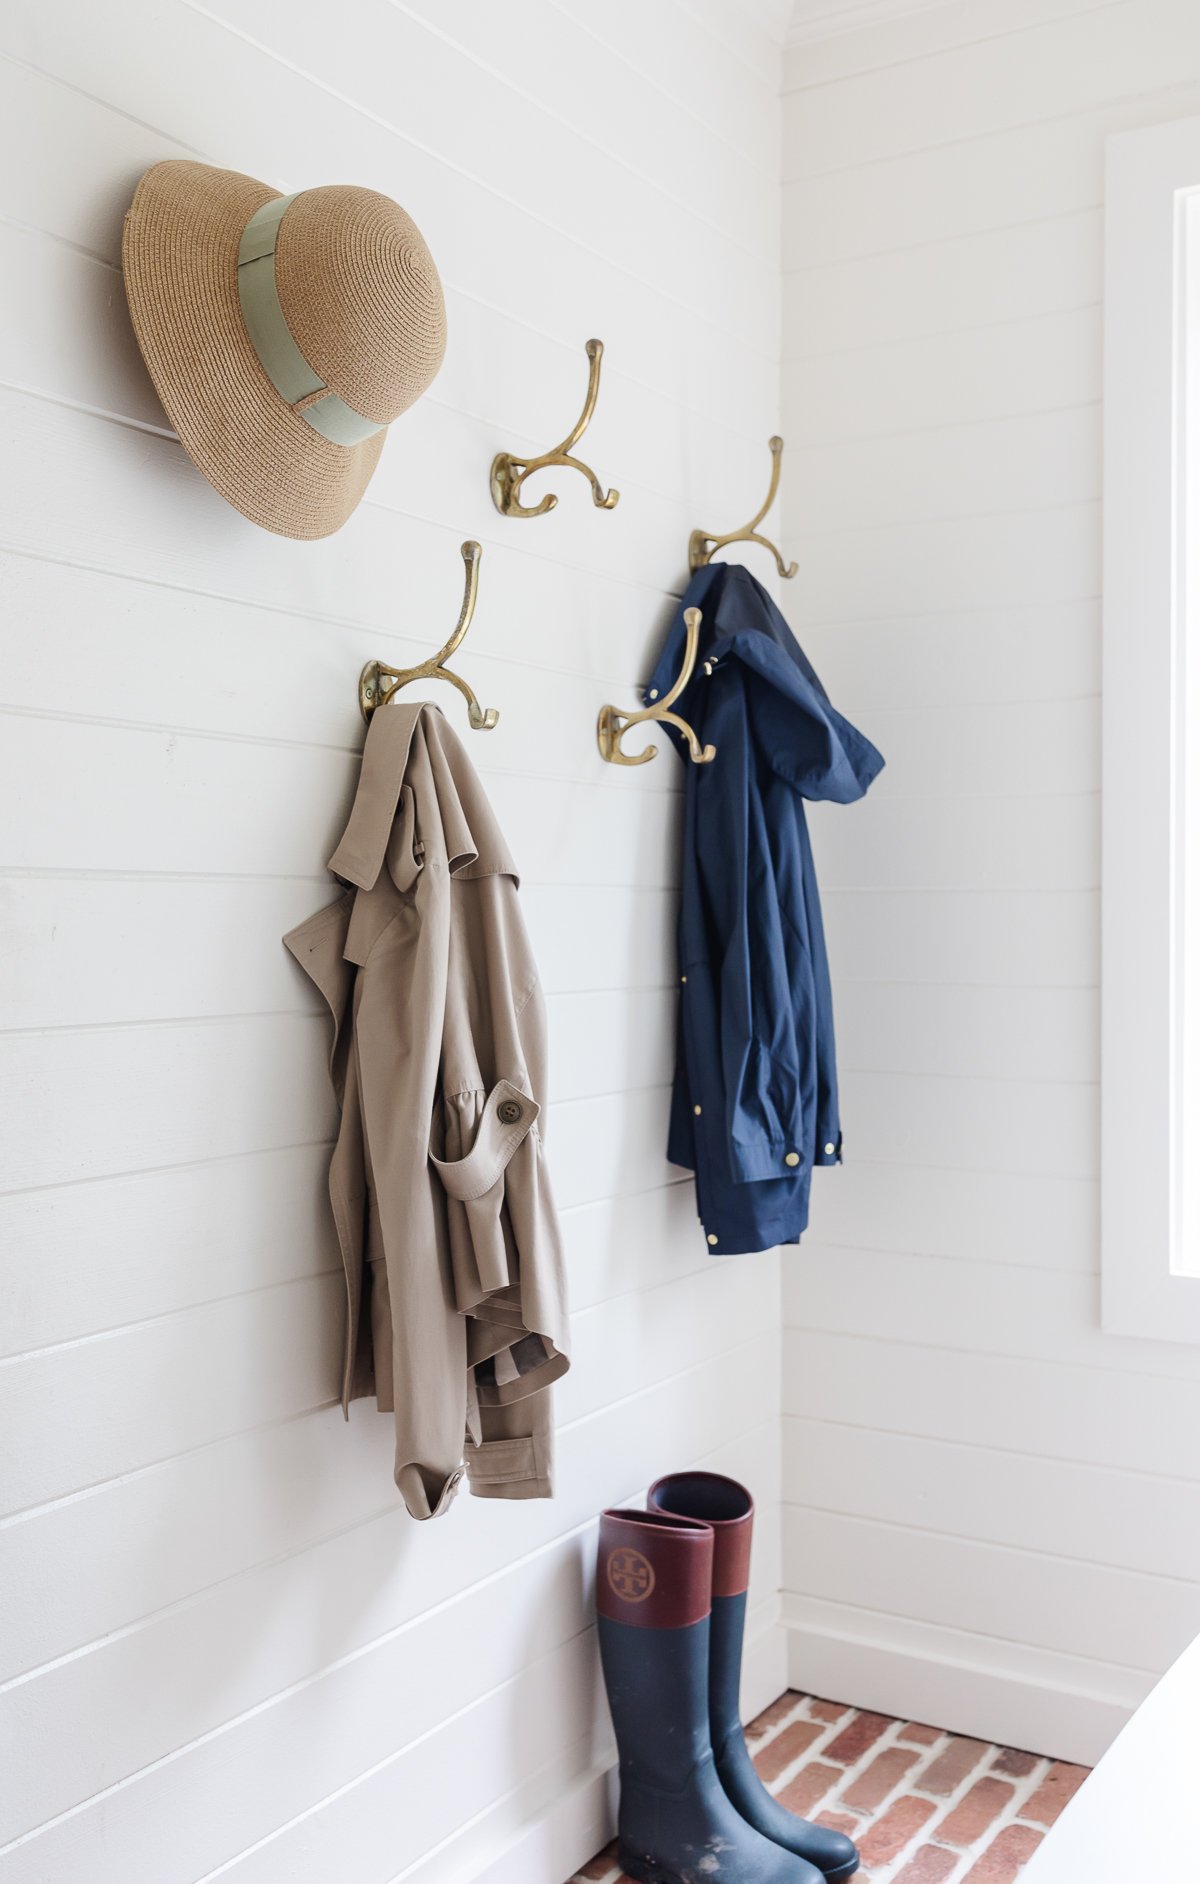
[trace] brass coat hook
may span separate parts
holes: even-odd
[[[446,681],[458,689],[467,702],[470,725],[477,730],[490,730],[496,726],[499,715],[495,708],[482,709],[468,683],[443,665],[460,646],[471,624],[477,600],[481,545],[469,539],[460,546],[465,568],[465,590],[460,616],[452,634],[438,653],[422,664],[406,670],[392,670],[380,661],[370,661],[363,667],[359,683],[359,703],[364,719],[368,721],[372,713],[389,702],[400,690],[411,682],[425,679]]]
[[[495,505],[503,515],[511,517],[537,517],[557,507],[557,495],[549,494],[531,508],[520,502],[520,487],[533,472],[553,466],[569,467],[581,472],[591,484],[594,505],[610,511],[619,501],[619,491],[611,488],[606,494],[594,472],[570,453],[589,425],[597,402],[603,343],[594,338],[587,341],[585,349],[590,363],[587,394],[580,418],[561,444],[541,456],[525,459],[506,452],[498,453],[491,466],[491,491]]]
[[[786,579],[796,576],[798,566],[794,561],[788,566],[775,544],[758,532],[758,526],[771,508],[778,490],[784,441],[779,435],[770,437],[769,446],[773,461],[769,491],[763,505],[747,525],[726,535],[714,536],[700,529],[692,531],[689,543],[689,567],[693,572],[706,565],[717,551],[736,542],[753,542],[769,550],[774,557],[780,575]]]
[[[628,715],[611,705],[601,706],[597,726],[597,741],[602,758],[609,763],[631,766],[646,763],[656,755],[658,748],[652,744],[638,754],[627,754],[621,747],[622,737],[632,726],[647,722],[669,722],[685,737],[692,763],[707,764],[716,757],[716,747],[710,744],[702,746],[692,728],[680,716],[669,710],[691,679],[695,666],[702,615],[699,608],[691,607],[685,611],[686,644],[683,663],[679,675],[666,695],[654,705]]]

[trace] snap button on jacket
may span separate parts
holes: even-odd
[[[518,905],[516,872],[489,804],[458,740],[437,708],[418,704],[381,707],[371,718],[351,820],[328,866],[348,890],[284,938],[285,944],[322,993],[333,1017],[331,1076],[342,1114],[328,1181],[346,1277],[348,1311],[342,1402],[374,1392],[380,1409],[395,1413],[395,1480],[413,1517],[437,1516],[447,1508],[465,1474],[475,1495],[510,1499],[552,1495],[550,1384],[569,1367],[565,1278],[560,1233],[544,1159],[540,1100],[546,1080],[546,1027],[541,989]]]

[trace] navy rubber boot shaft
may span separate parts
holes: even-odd
[[[722,1786],[741,1816],[767,1838],[818,1868],[827,1884],[843,1884],[858,1868],[858,1851],[849,1837],[793,1815],[770,1794],[757,1773],[746,1745],[740,1710],[740,1686],[754,1501],[745,1487],[717,1474],[697,1472],[672,1475],[659,1481],[650,1489],[650,1509],[709,1523],[715,1534],[709,1658],[709,1697],[710,1727],[716,1767]]]
[[[609,1512],[602,1517],[597,1582],[598,1625],[601,1659],[620,1759],[619,1860],[627,1875],[643,1884],[825,1884],[821,1872],[760,1834],[736,1811],[716,1771],[709,1724],[711,1534],[706,1528],[653,1514]]]

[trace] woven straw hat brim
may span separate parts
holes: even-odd
[[[280,192],[242,175],[191,162],[170,159],[151,168],[141,179],[124,223],[123,272],[135,333],[160,400],[185,449],[219,494],[250,520],[275,533],[298,539],[317,539],[337,531],[357,506],[376,466],[387,435],[386,428],[351,448],[332,444],[286,404],[269,380],[252,346],[241,312],[237,280],[238,248],[249,216]]]

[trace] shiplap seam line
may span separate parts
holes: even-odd
[[[85,714],[50,708],[0,703],[0,717],[12,718],[134,734],[139,737],[167,737],[274,751],[333,753],[350,760],[362,758],[362,746],[329,741],[298,740],[276,735],[265,735]],[[546,771],[530,771],[514,766],[478,763],[473,767],[481,779],[518,779],[537,784],[554,783],[590,790],[612,789],[608,777]],[[622,789],[639,797],[674,800],[683,797],[682,781],[673,786],[657,786],[639,781]],[[1036,798],[1053,794],[1027,794]],[[1012,793],[996,794],[1011,797]]]
[[[1015,901],[1025,897],[1052,897],[1073,899],[1094,898],[1098,892],[1098,886],[1084,887],[975,888],[956,885],[932,889],[882,885],[831,885],[822,890],[822,900],[844,896],[919,896],[932,895],[942,898],[992,899],[997,897]]]
[[[163,1175],[178,1171],[198,1171],[209,1165],[324,1147],[332,1152],[334,1140],[326,1138],[312,1141],[302,1141],[256,1148],[242,1153],[225,1153],[192,1161],[175,1160],[163,1165],[133,1167],[114,1172],[95,1173],[77,1178],[60,1178],[48,1183],[14,1188],[0,1193],[0,1198],[46,1194],[87,1185]]]
[[[1100,1083],[1099,1077],[1069,1078],[1053,1075],[944,1071],[911,1066],[897,1067],[870,1065],[843,1057],[840,1063],[845,1072],[861,1078],[908,1078],[952,1084],[968,1083],[988,1087],[1000,1086],[1053,1088],[1072,1092],[1098,1090]]]
[[[691,320],[703,323],[716,338],[737,345],[751,359],[771,365],[771,353],[707,313],[702,296],[691,300],[639,275],[622,260],[603,253],[571,227],[562,227],[497,187],[494,179],[484,179],[411,135],[377,111],[350,96],[316,72],[300,65],[231,21],[213,13],[195,0],[182,0],[188,10],[208,20],[229,37],[253,49],[315,91],[325,94],[350,112],[377,126],[400,144],[414,149],[452,175],[458,176],[485,195],[496,198],[518,216],[540,228],[571,250],[585,249],[589,260],[601,260],[612,272]],[[761,270],[765,281],[770,271],[765,260],[754,262],[755,273]]]
[[[977,980],[950,980],[942,978],[911,976],[904,977],[862,976],[835,974],[831,977],[833,988],[874,987],[894,989],[918,988],[942,991],[965,991],[973,993],[1008,992],[1023,994],[1057,994],[1072,995],[1097,991],[1099,984],[1094,980],[1075,982],[1013,982],[1000,979]]]
[[[157,422],[6,378],[0,384],[8,389],[176,442],[179,438],[169,424]],[[79,255],[83,259],[108,271],[123,292],[123,276],[119,264],[51,230],[14,220],[0,213],[0,225]],[[578,353],[578,345],[541,329],[463,289],[455,288],[452,292],[485,311],[496,315],[573,357]],[[482,428],[494,428],[499,422],[493,415],[443,397],[436,384],[423,395],[426,403]],[[698,409],[679,395],[618,368],[611,369],[606,378],[622,380],[627,386],[652,395],[690,416]],[[762,442],[758,436],[732,426],[718,418],[705,415],[705,423],[712,434],[720,434],[746,447]],[[676,501],[673,491],[655,484],[645,485],[625,476],[621,488],[631,494],[642,494],[666,503]],[[541,439],[528,435],[514,440],[514,445],[533,451]],[[720,452],[720,442],[714,438],[714,452]]]
[[[57,1509],[130,1482],[149,1473],[162,1470],[175,1461],[195,1456],[236,1439],[250,1437],[340,1407],[340,1396],[332,1395],[304,1406],[148,1460],[129,1470],[114,1473],[35,1504],[12,1511],[0,1516],[0,1531],[32,1521]],[[773,1320],[739,1342],[669,1375],[662,1375],[556,1427],[559,1435],[608,1415],[614,1409],[662,1387],[683,1381],[692,1375],[749,1347],[762,1349],[765,1338],[778,1338],[779,1324]],[[337,1270],[331,1269],[303,1280],[339,1279]],[[581,1313],[608,1303],[598,1302]],[[670,1282],[653,1285],[657,1288],[671,1286]]]
[[[875,429],[839,437],[804,438],[789,449],[791,458],[827,456],[866,450],[878,444],[901,439],[935,438],[942,434],[1006,428],[1017,430],[1032,421],[1103,409],[1103,399],[1096,397],[1040,407],[1019,409],[958,419],[943,419],[934,424],[894,427],[884,431]]]
[[[344,1537],[397,1516],[397,1499],[395,1494],[389,1502],[331,1530],[311,1536],[301,1547],[282,1549],[242,1565],[177,1598],[29,1668],[0,1682],[0,1697],[122,1640],[134,1639],[148,1627],[200,1605],[211,1593],[304,1557]],[[359,1661],[429,1620],[502,1580],[513,1571],[565,1547],[599,1523],[598,1513],[562,1531],[451,1594],[433,1603],[287,1687],[224,1724],[233,1725],[338,1670]],[[774,1432],[774,1422],[758,1422],[723,1441],[704,1458],[741,1444],[760,1432]],[[173,1455],[157,1469],[185,1455]]]
[[[0,1191],[0,1198],[51,1192],[84,1184],[124,1178],[131,1178],[181,1169],[196,1170],[215,1160],[205,1158],[191,1162],[173,1161],[167,1165],[126,1167],[119,1171],[95,1173],[78,1178],[59,1179],[43,1184],[14,1186]],[[554,1102],[549,1111],[552,1117],[574,1106],[597,1104],[600,1100],[624,1097],[621,1089],[606,1094],[569,1097]],[[305,1149],[310,1145],[332,1144],[332,1140],[317,1140],[259,1147],[243,1156],[267,1155]],[[672,1081],[667,1079],[636,1090],[643,1093],[670,1090]],[[600,1199],[589,1199],[584,1202],[598,1202]],[[221,1154],[222,1161],[229,1154]]]
[[[319,1020],[329,1025],[329,1009],[313,1005],[143,1016],[137,1015],[91,1021],[37,1023],[17,1026],[0,1026],[0,1038],[19,1039],[61,1038],[66,1035],[82,1035],[255,1022],[261,1020]],[[542,989],[543,997],[548,1007],[557,1002],[596,999],[611,999],[635,994],[639,996],[666,996],[675,993],[677,982],[673,980],[665,983],[622,984],[618,986]]]
[[[693,29],[734,59],[741,65],[747,77],[762,91],[770,105],[774,105],[780,100],[778,87],[770,83],[746,55],[736,25],[731,33],[715,32],[712,27],[710,14],[699,12],[685,0],[676,0],[677,7],[691,23]],[[782,52],[783,40],[776,42],[760,23],[759,29]],[[734,9],[735,20],[738,10]]]
[[[311,1284],[325,1277],[342,1277],[341,1261],[272,1281],[186,1303],[171,1309],[0,1356],[0,1370],[72,1351],[97,1346],[228,1305]],[[713,1257],[698,1251],[694,1267],[676,1272],[664,1280],[642,1283],[618,1289],[573,1310],[571,1318],[573,1326],[619,1301],[652,1294],[720,1271]],[[35,1507],[25,1507],[0,1517],[0,1532],[16,1521],[27,1519]],[[657,1187],[663,1190],[677,1189],[691,1180],[683,1179]],[[71,1499],[73,1493],[46,1502],[42,1510]],[[91,1490],[108,1481],[96,1481]]]
[[[1152,1583],[1172,1585],[1181,1590],[1200,1589],[1200,1578],[1184,1577],[1167,1572],[1114,1563],[977,1535],[973,1532],[954,1532],[861,1512],[829,1507],[784,1496],[781,1509],[876,1527],[884,1531],[912,1536],[972,1545],[1010,1557],[1067,1564],[1080,1568],[1110,1571],[1121,1576],[1142,1579]]]
[[[985,1170],[966,1164],[933,1164],[925,1159],[915,1166],[907,1159],[869,1159],[854,1157],[853,1162],[879,1170],[899,1171],[947,1172],[951,1178],[1009,1178],[1014,1183],[1029,1183],[1031,1178],[1038,1183],[1059,1183],[1095,1191],[1099,1178],[1081,1178],[1073,1172],[1013,1172],[989,1168]],[[877,1080],[925,1080],[927,1076],[910,1072],[885,1072],[871,1077]],[[861,1249],[864,1255],[896,1255],[891,1249],[863,1249],[862,1243],[842,1243],[842,1249]],[[1012,1085],[1025,1085],[1027,1081],[1011,1080]],[[810,1242],[818,1240],[815,1235]]]
[[[506,1789],[403,1867],[401,1871],[393,1873],[382,1884],[404,1884],[424,1873],[427,1881],[432,1863],[442,1852],[452,1851],[455,1845],[469,1833],[476,1832],[491,1817],[530,1791],[537,1797],[549,1775],[559,1776],[563,1759],[558,1755],[534,1768],[513,1786]],[[611,1761],[596,1762],[592,1756],[593,1733],[590,1729],[567,1747],[569,1755],[578,1751],[580,1758],[578,1769],[569,1783],[574,1788],[591,1777],[601,1781],[611,1768]],[[204,1878],[196,1884],[205,1884]]]
[[[560,0],[549,0],[554,10],[574,24],[580,32],[600,45],[615,59],[633,73],[652,90],[656,91],[716,141],[735,153],[747,167],[757,172],[767,188],[777,188],[779,183],[776,167],[763,165],[750,151],[697,111],[684,93],[673,93],[655,74],[642,68],[629,57],[627,45],[623,41],[606,39],[593,23],[604,18],[603,10],[591,10],[585,18],[578,17],[562,6]]]
[[[322,1266],[278,1281],[214,1296],[204,1296],[153,1315],[88,1330],[83,1334],[0,1355],[0,1369],[13,1362],[25,1361],[141,1330],[228,1303],[243,1300],[268,1290],[316,1281],[326,1276],[341,1276],[341,1262],[330,1262]],[[0,1517],[0,1532],[12,1524],[94,1492],[109,1484],[120,1483],[160,1467],[160,1460],[77,1491],[68,1492],[38,1505],[25,1507]],[[573,1311],[573,1322],[595,1309],[624,1298],[648,1293],[666,1283],[647,1283],[611,1292]],[[689,1172],[621,1198],[620,1202],[631,1203],[664,1192],[689,1188],[693,1175]],[[158,1167],[158,1175],[169,1174],[173,1170],[187,1170],[277,1155],[274,1151],[265,1153],[258,1150],[201,1161],[201,1166]],[[557,1213],[562,1220],[599,1208],[610,1199],[588,1200],[563,1206]],[[306,1408],[240,1431],[260,1431],[304,1417],[312,1410]],[[708,1256],[694,1268],[679,1273],[672,1279],[685,1281],[716,1266]],[[233,1435],[228,1434],[188,1450],[203,1451],[208,1445],[226,1444]],[[103,1183],[114,1180],[104,1177],[81,1181]]]
[[[594,568],[566,555],[555,555],[524,540],[519,544],[501,535],[490,521],[478,529],[480,544],[521,555],[565,569],[583,583],[601,579],[631,590],[645,591],[659,599],[676,599],[674,593],[635,575],[628,575],[609,565]],[[147,422],[63,396],[19,385],[0,377],[0,390],[102,423],[148,435],[183,450],[176,434]],[[446,524],[442,519],[385,502],[378,495],[365,497],[360,507],[374,510],[389,518],[398,518],[461,541],[461,532]],[[0,538],[0,550],[50,562],[70,563],[70,559],[48,556]],[[217,595],[221,592],[202,589],[194,585],[174,585],[163,582],[164,587],[180,587],[188,594]],[[125,577],[133,575],[120,567],[114,572]],[[659,494],[636,487],[657,499]],[[89,567],[85,562],[74,566]]]
[[[1039,228],[1097,214],[1104,207],[1101,198],[1042,216],[1027,216],[1010,221],[985,224],[951,234],[923,238],[918,241],[867,250],[822,261],[785,266],[781,272],[785,280],[832,273],[864,263],[951,246],[959,243],[1032,228]]]
[[[782,368],[803,363],[897,349],[924,341],[982,335],[999,330],[1079,313],[1103,311],[1103,301],[1093,298],[1088,300],[984,322],[964,322],[945,328],[926,329],[830,348],[814,348],[795,353],[784,348],[781,357]]]
[[[473,290],[448,282],[446,286],[452,295],[546,343],[574,362],[579,354],[578,341],[536,324],[520,313],[490,301]],[[122,272],[118,261],[40,224],[23,222],[0,211],[0,226],[62,248],[108,270],[116,283],[122,283]],[[619,363],[605,368],[606,383],[615,380],[652,396],[689,417],[701,409],[677,392],[640,376]],[[441,398],[436,384],[422,396],[427,402],[481,426],[491,426],[497,422],[489,415]],[[712,433],[721,433],[745,446],[761,445],[761,434],[729,424],[727,420],[705,413],[705,424]],[[127,424],[173,440],[178,438],[171,428],[130,417]],[[61,82],[0,52],[0,58],[52,83]],[[656,486],[632,486],[627,479],[622,488],[642,490],[669,501],[671,493]],[[119,420],[120,416],[105,408],[83,405],[79,408],[99,417]],[[49,398],[54,397],[9,381],[13,389]],[[543,440],[526,440],[531,446]]]
[[[818,529],[792,528],[789,533],[792,543],[815,543],[872,537],[881,534],[930,526],[957,526],[982,522],[1054,516],[1069,512],[1098,512],[1101,504],[1100,496],[1035,505],[1025,504],[1009,507],[996,506],[981,511],[933,512]]]
[[[192,885],[204,883],[217,884],[241,884],[247,881],[305,883],[321,889],[334,890],[337,883],[326,873],[257,871],[250,878],[249,873],[213,872],[141,871],[122,869],[21,865],[17,866],[0,866],[0,880],[21,881],[65,880],[69,881],[128,882],[142,884],[175,883]]]
[[[147,1774],[172,1763],[194,1749],[206,1744],[318,1682],[337,1670],[368,1657],[385,1644],[425,1621],[431,1615],[451,1608],[465,1598],[525,1564],[550,1551],[560,1549],[598,1523],[598,1513],[548,1539],[516,1559],[488,1573],[463,1589],[417,1613],[363,1644],[267,1696],[209,1729],[91,1794],[0,1847],[0,1857],[30,1842],[54,1826],[70,1819],[102,1800],[135,1784]],[[744,1442],[761,1431],[773,1430],[774,1422],[761,1420],[740,1432],[722,1439],[719,1446],[701,1455],[695,1464],[702,1465],[705,1460]],[[181,1609],[197,1601],[204,1592],[198,1592],[167,1607],[171,1609]],[[497,1690],[492,1688],[447,1718],[452,1720]],[[254,1574],[257,1565],[217,1580],[223,1583]],[[415,1745],[448,1723],[442,1722],[406,1743],[406,1747]],[[669,1383],[657,1381],[635,1394],[623,1398],[630,1399]],[[346,1528],[355,1531],[380,1520],[376,1517]],[[747,1341],[726,1351],[730,1355],[751,1344]],[[289,1556],[301,1557],[303,1550],[284,1554],[280,1561],[287,1561]],[[397,1506],[391,1505],[386,1515],[394,1515]],[[500,1688],[509,1685],[507,1681],[496,1685]],[[514,1680],[524,1671],[518,1670]],[[699,1365],[714,1365],[710,1361]]]
[[[241,1426],[211,1439],[202,1439],[198,1445],[191,1445],[146,1462],[127,1471],[118,1471],[106,1479],[94,1479],[90,1485],[73,1486],[72,1490],[32,1505],[23,1505],[19,1511],[9,1511],[0,1518],[0,1533],[61,1508],[95,1496],[116,1486],[125,1485],[154,1471],[166,1470],[176,1458],[191,1458],[221,1445],[228,1445],[237,1439],[275,1430],[335,1407],[339,1402],[331,1398],[307,1407],[299,1407],[290,1413],[281,1413],[263,1421],[257,1421],[251,1426]],[[162,1315],[150,1315],[141,1323],[118,1323],[112,1328],[100,1328],[92,1331],[92,1336],[82,1336],[36,1349],[24,1349],[24,1354],[3,1356],[10,1361],[50,1352],[53,1347],[77,1347],[89,1339],[110,1334],[123,1334],[133,1328],[147,1326],[223,1302],[233,1302],[257,1291],[242,1291],[234,1296],[212,1296],[200,1302],[189,1302],[178,1309],[166,1309]],[[691,1182],[691,1174],[682,1178],[670,1178],[646,1191],[637,1191],[615,1202],[635,1202],[643,1196],[653,1196],[661,1191],[677,1191]],[[576,1319],[594,1307],[602,1307],[628,1296],[649,1292],[635,1287],[589,1303],[587,1308],[576,1311]],[[581,1204],[568,1204],[558,1213],[563,1217],[570,1217],[579,1211],[592,1210],[611,1200],[606,1198],[593,1198]],[[289,1281],[320,1281],[324,1275],[338,1275],[342,1273],[336,1265],[322,1270],[312,1270]],[[225,1159],[208,1159],[210,1163],[235,1162],[265,1155],[256,1151],[246,1151]],[[593,1418],[592,1413],[584,1413],[568,1424],[581,1424]],[[696,1370],[687,1367],[680,1375],[669,1375],[668,1379],[679,1379]],[[699,1274],[705,1274],[705,1270],[689,1270],[684,1279]],[[651,1389],[638,1389],[624,1398],[637,1398],[637,1392],[647,1392]],[[653,1287],[667,1287],[667,1283],[654,1283]],[[697,1366],[710,1366],[711,1362],[697,1362]],[[621,1405],[620,1400],[612,1400],[609,1405]],[[104,1183],[106,1179],[82,1179]],[[189,1170],[195,1166],[174,1166]],[[559,1426],[559,1432],[565,1432],[565,1426]],[[163,1166],[169,1171],[173,1166]],[[729,1349],[730,1354],[738,1349]],[[716,1267],[709,1258],[708,1263]]]
[[[530,1660],[512,1676],[486,1690],[449,1715],[304,1808],[243,1849],[196,1879],[194,1884],[208,1884],[234,1870],[249,1855],[264,1848],[346,1796],[452,1724],[489,1702],[537,1667],[569,1649],[572,1644],[595,1632],[595,1622],[590,1620],[580,1629],[565,1637],[552,1648]],[[441,1837],[395,1875],[398,1881],[429,1862],[430,1857],[450,1841]],[[763,1600],[747,1616],[747,1634],[752,1634],[751,1619],[761,1613],[769,1599]],[[537,1770],[510,1791],[523,1791]],[[483,1811],[492,1811],[500,1801],[493,1799]],[[584,1734],[575,1745],[586,1745],[591,1737]],[[457,1825],[451,1837],[457,1837],[465,1827]]]
[[[31,877],[52,879],[181,883],[306,882],[326,890],[331,900],[341,892],[338,880],[327,874],[311,874],[307,872],[279,873],[255,869],[242,872],[206,872],[99,870],[65,867],[39,869],[33,866],[0,867],[0,879]],[[623,894],[679,894],[679,886],[670,882],[655,884],[624,882],[598,884],[595,877],[580,879],[541,879],[523,871],[520,876],[523,890],[618,890]]]
[[[368,633],[390,643],[424,649],[428,640],[367,618],[292,608],[284,609],[246,595],[195,586],[142,572],[91,563],[86,560],[52,554],[0,539],[0,554],[52,568],[62,568],[114,582],[127,582],[172,594],[219,603],[268,616],[286,615],[297,621],[354,633]],[[639,682],[617,681],[592,671],[519,660],[507,654],[489,652],[480,657],[511,669],[549,675],[600,686],[639,686]],[[682,591],[650,589],[659,604],[680,602]],[[563,564],[577,574],[592,575],[575,565]],[[1020,605],[1036,607],[1043,604]]]
[[[1122,1380],[1173,1381],[1195,1386],[1195,1373],[1175,1372],[1167,1368],[1158,1372],[1074,1359],[1029,1350],[1017,1351],[976,1345],[968,1349],[953,1341],[917,1340],[901,1336],[874,1334],[843,1327],[827,1326],[815,1321],[800,1323],[784,1319],[783,1332],[867,1341],[878,1346],[956,1355],[960,1358],[986,1358],[1057,1368],[1070,1368],[1089,1375],[1111,1376]],[[887,1255],[890,1261],[903,1262],[906,1252],[874,1252]],[[853,1246],[839,1246],[845,1254]]]
[[[837,619],[825,618],[806,625],[805,635],[840,634],[848,630],[889,627],[900,633],[905,625],[921,626],[952,620],[1027,614],[1044,614],[1049,610],[1078,609],[1086,605],[1099,606],[1103,597],[1097,590],[1078,597],[1022,600],[971,604],[958,608],[931,609]],[[1038,704],[1044,696],[1036,696],[1033,703]],[[36,552],[19,552],[33,557]],[[1061,628],[1058,633],[1069,632]]]
[[[965,1250],[950,1253],[917,1249],[901,1245],[870,1249],[836,1236],[811,1236],[813,1242],[818,1241],[823,1249],[844,1251],[849,1254],[871,1254],[893,1258],[912,1258],[919,1261],[940,1260],[960,1265],[996,1266],[996,1258],[976,1255]],[[1081,1279],[1093,1279],[1099,1275],[1098,1267],[1065,1267],[1045,1262],[1028,1262],[1015,1258],[1005,1260],[1003,1266],[1008,1270],[1015,1270],[1025,1274],[1059,1277],[1065,1276]],[[1075,1182],[1092,1187],[1090,1180],[1075,1180]],[[919,1171],[925,1167],[905,1166],[909,1171]],[[792,1332],[807,1332],[793,1325]],[[844,1422],[830,1421],[835,1425]]]
[[[1075,20],[1083,20],[1098,12],[1110,11],[1125,4],[1127,0],[1094,0],[1094,4],[1048,20],[1030,21],[981,34],[973,38],[879,62],[834,76],[782,87],[779,97],[783,100],[805,93],[827,90],[915,65],[924,66],[934,59],[953,55]],[[883,22],[838,30],[835,14],[831,12],[829,30],[819,33],[806,33],[802,39],[790,43],[789,50],[814,43],[824,43],[858,33],[864,36]],[[923,11],[944,9],[945,0],[926,0]]]
[[[1179,96],[1183,98],[1194,96],[1196,86],[1191,80],[1175,84],[1153,86],[1134,94],[1121,92],[1105,95],[1077,108],[1040,117],[1019,119],[949,138],[901,147],[886,154],[827,169],[786,173],[780,179],[784,191],[790,183],[810,183],[869,170],[911,157],[924,157],[950,152],[991,139],[1063,125],[1118,108],[1131,111]],[[951,56],[954,49],[947,49],[935,57]],[[1128,0],[1116,0],[1116,4],[1126,4]],[[1031,30],[1043,30],[1044,23]]]
[[[1027,713],[1031,709],[1058,708],[1100,703],[1103,695],[1095,688],[1067,694],[1031,695],[1024,699],[998,698],[994,696],[956,696],[944,699],[903,700],[883,699],[876,702],[869,710],[881,715],[901,715],[957,716],[963,713],[986,711]],[[811,642],[811,631],[806,631],[807,637]]]
[[[486,76],[490,82],[585,145],[590,150],[622,170],[640,186],[646,188],[758,265],[765,260],[769,266],[775,256],[760,256],[752,245],[740,239],[738,232],[707,214],[704,209],[680,196],[630,162],[618,142],[610,147],[584,129],[570,112],[562,111],[502,72],[475,52],[467,38],[458,38],[431,19],[414,12],[399,0],[388,0],[391,7],[423,32],[440,41]],[[185,0],[191,9],[225,24],[222,18],[195,0]]]
[[[1023,1449],[923,1433],[892,1425],[885,1428],[851,1420],[834,1418],[824,1414],[809,1415],[784,1412],[784,1422],[810,1426],[827,1426],[844,1431],[879,1434],[884,1437],[955,1450],[965,1454],[983,1453],[994,1457],[1024,1461],[1028,1463],[1058,1465],[1105,1474],[1117,1474],[1139,1483],[1176,1485],[1193,1488],[1198,1480],[1180,1474],[1098,1462],[1060,1454],[1033,1453]]]

